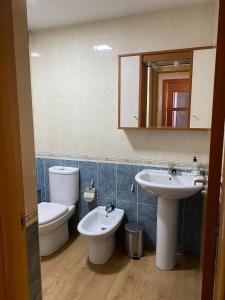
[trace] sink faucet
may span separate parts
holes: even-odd
[[[177,172],[176,168],[175,168],[173,163],[169,163],[168,166],[168,174],[172,175],[176,175],[177,173]]]
[[[109,202],[109,203],[106,204],[105,210],[107,213],[111,213],[115,208],[113,204]]]

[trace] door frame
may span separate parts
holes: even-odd
[[[223,166],[223,172],[222,191],[221,195],[220,214],[220,227],[219,234],[218,249],[218,253],[216,267],[215,288],[215,299],[218,300],[224,300],[225,298],[225,286],[224,282],[225,274],[225,258],[224,254],[225,244],[225,163]],[[224,148],[223,161],[225,158],[225,150]]]
[[[204,243],[203,264],[202,287],[202,300],[212,300],[214,296],[215,272],[215,263],[217,256],[217,247],[219,214],[220,194],[220,189],[222,165],[223,146],[224,136],[225,105],[225,91],[224,87],[225,69],[225,0],[220,0],[219,7],[218,35],[217,40],[216,62],[215,75],[213,103],[210,150],[208,184],[208,197],[206,211],[206,219]]]

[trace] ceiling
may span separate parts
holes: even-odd
[[[208,0],[27,0],[29,30],[35,30],[54,27],[86,22],[101,20],[144,13],[152,11],[184,6],[191,5],[199,3],[208,2]]]

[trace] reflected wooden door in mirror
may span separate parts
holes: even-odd
[[[162,119],[161,123],[158,122],[158,126],[174,127],[189,128],[190,102],[190,82],[189,78],[185,79],[180,79],[175,79],[163,80],[163,86],[162,93],[163,97],[162,106],[159,110],[162,115]]]

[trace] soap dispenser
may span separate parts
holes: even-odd
[[[198,167],[197,161],[197,157],[195,155],[193,158],[193,162],[192,175],[195,176],[199,176],[200,175],[200,171]]]

